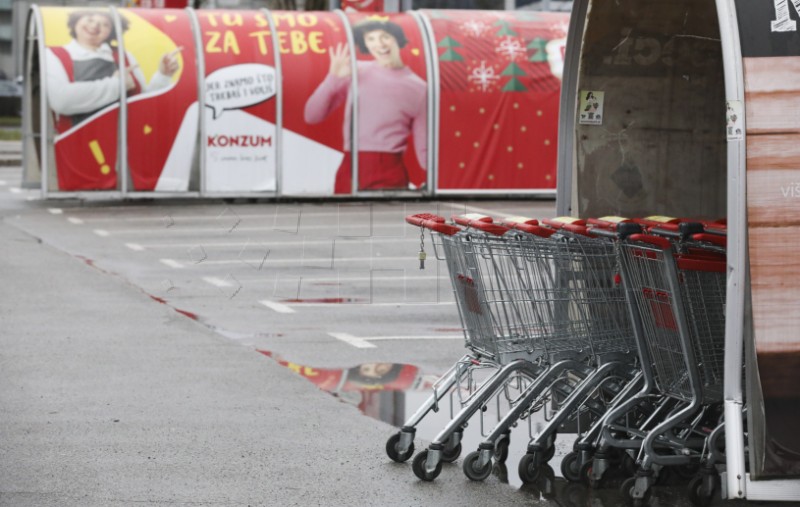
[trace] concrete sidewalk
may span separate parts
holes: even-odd
[[[232,342],[147,296],[124,280],[55,249],[3,222],[0,232],[0,506],[237,505],[397,506],[531,505],[532,497],[495,481],[471,484],[459,470],[450,470],[434,483],[422,483],[414,477],[409,464],[391,464],[382,449],[393,428],[359,414],[356,409],[318,390],[315,386],[251,349]]]

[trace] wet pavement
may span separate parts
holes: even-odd
[[[466,480],[458,463],[446,466],[434,484],[417,481],[409,464],[393,464],[384,454],[384,442],[427,396],[430,384],[463,354],[463,340],[444,261],[436,261],[429,238],[422,245],[429,253],[425,271],[419,269],[420,232],[402,221],[406,215],[429,210],[444,215],[469,211],[502,214],[553,215],[553,201],[403,202],[379,203],[287,203],[39,201],[37,193],[19,189],[19,171],[0,167],[3,269],[0,408],[4,442],[0,450],[0,505],[197,505],[621,505],[616,488],[593,492],[560,479],[557,463],[572,448],[569,435],[559,435],[552,477],[545,473],[540,484],[522,486],[516,470],[529,436],[526,422],[514,430],[507,466],[498,466],[484,484]],[[657,486],[651,505],[689,505],[682,487]],[[418,450],[445,424],[447,409],[419,425]],[[464,454],[477,448],[482,428],[476,420],[465,433]]]

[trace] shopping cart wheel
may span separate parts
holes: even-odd
[[[570,482],[580,482],[582,478],[580,475],[579,460],[579,456],[577,452],[571,452],[564,456],[561,462],[560,467],[563,477]]]
[[[398,445],[401,437],[401,433],[396,433],[389,438],[386,443],[386,452],[389,458],[398,463],[402,463],[408,460],[413,455],[415,448],[413,441],[406,452],[402,453],[398,452]]]
[[[580,469],[579,473],[581,481],[587,486],[593,489],[600,489],[603,485],[603,481],[605,477],[605,473],[602,474],[600,478],[593,477],[593,461],[590,461],[583,464]]]
[[[425,468],[428,455],[428,450],[426,449],[417,454],[412,462],[412,469],[415,475],[420,479],[424,481],[433,481],[441,473],[442,465],[441,460],[437,463],[436,467],[432,473],[428,473]]]
[[[693,478],[688,485],[688,491],[689,497],[693,505],[700,507],[708,507],[711,503],[718,488],[717,481],[719,480],[719,476],[712,476],[710,481],[707,481],[703,474],[701,474]]]
[[[552,444],[543,452],[539,462],[541,464],[549,463],[550,460],[554,457],[555,453],[555,446],[556,445]]]
[[[496,445],[494,459],[499,463],[505,463],[508,457],[510,440],[510,436],[504,436],[498,441]]]
[[[634,507],[643,507],[648,504],[652,493],[652,488],[648,488],[642,498],[634,498],[633,493],[636,480],[636,476],[627,478],[623,481],[620,487],[620,492],[629,504]]]
[[[462,451],[462,445],[460,441],[456,446],[450,449],[445,448],[442,452],[442,462],[452,463],[458,459]]]
[[[463,462],[463,470],[465,474],[470,480],[477,481],[483,481],[491,474],[493,462],[490,459],[482,468],[480,465],[480,451],[474,451],[467,454]]]
[[[520,461],[518,469],[519,476],[523,483],[530,484],[536,482],[539,476],[540,471],[540,467],[537,463],[536,458],[534,454],[529,453],[524,455]]]

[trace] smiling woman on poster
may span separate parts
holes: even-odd
[[[56,129],[61,133],[78,124],[105,107],[120,99],[118,51],[112,44],[117,38],[111,13],[95,10],[78,10],[69,15],[67,23],[72,40],[64,46],[49,47],[46,55],[48,100],[51,108],[56,115]],[[162,56],[157,70],[148,83],[132,55],[125,53],[126,79],[127,92],[129,96],[144,92],[150,92],[170,86],[172,77],[180,67],[177,58],[178,49]],[[121,25],[124,32],[128,27],[128,20],[121,16]]]
[[[427,99],[425,82],[402,62],[400,51],[408,42],[401,26],[388,20],[367,19],[352,26],[355,44],[363,54],[370,54],[375,60],[358,62],[359,125],[358,142],[359,190],[408,189],[409,174],[402,159],[412,134],[417,160],[424,170],[427,159]],[[351,67],[348,48],[340,44],[329,49],[330,65],[329,73],[308,100],[305,107],[305,121],[310,124],[320,123],[333,111],[346,102],[348,106],[352,101],[350,86]],[[337,172],[334,188],[336,194],[350,193],[352,184],[350,142],[351,109],[347,107],[345,115],[344,126],[345,156]]]

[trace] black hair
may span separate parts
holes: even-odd
[[[69,29],[70,36],[74,39],[76,38],[75,27],[79,20],[87,16],[98,15],[106,17],[110,21],[111,27],[111,31],[108,38],[104,42],[108,43],[117,38],[116,29],[113,17],[110,11],[87,9],[79,9],[70,13],[67,21],[67,25]],[[123,32],[127,31],[129,26],[129,22],[124,16],[120,15],[120,22]]]
[[[347,375],[347,380],[356,382],[362,385],[369,385],[374,386],[381,385],[385,385],[397,379],[405,365],[401,364],[393,363],[390,370],[379,378],[376,378],[365,376],[360,372],[360,365],[349,369]]]
[[[368,19],[355,24],[352,29],[355,42],[360,51],[365,54],[370,54],[365,42],[365,37],[366,33],[378,30],[386,31],[396,39],[399,48],[402,48],[409,42],[401,26],[391,21],[384,21],[373,19]]]

